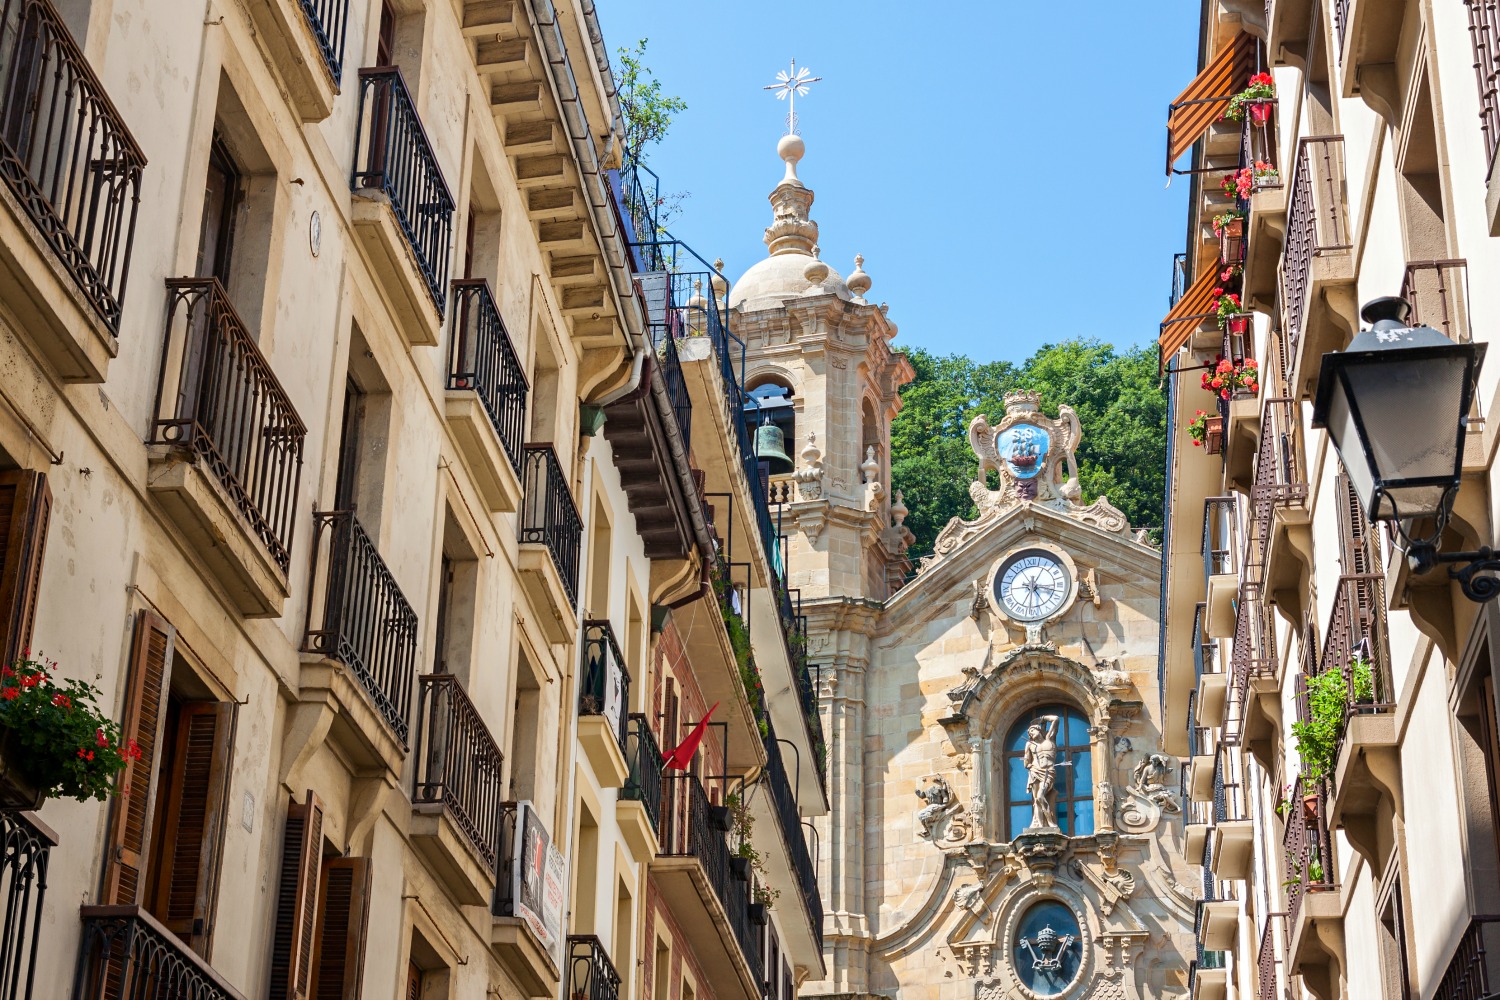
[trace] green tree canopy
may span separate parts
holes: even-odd
[[[910,512],[905,523],[917,537],[912,556],[930,553],[934,539],[952,517],[972,518],[978,514],[967,492],[978,464],[968,444],[967,427],[974,416],[982,413],[996,421],[1004,412],[1003,395],[1023,388],[1041,393],[1043,410],[1054,417],[1062,403],[1076,409],[1084,432],[1078,454],[1081,486],[1087,503],[1104,494],[1128,516],[1133,526],[1155,528],[1161,526],[1165,483],[1166,395],[1159,382],[1156,353],[1150,346],[1121,352],[1094,339],[1074,339],[1043,347],[1019,366],[1003,361],[980,363],[961,355],[938,356],[917,348],[907,353],[917,376],[902,392],[903,409],[892,426],[892,485],[901,490]]]

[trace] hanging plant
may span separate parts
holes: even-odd
[[[1212,223],[1213,232],[1217,236],[1222,236],[1226,230],[1232,230],[1243,221],[1245,215],[1236,209],[1232,209],[1213,218]]]
[[[1203,372],[1200,383],[1203,388],[1216,394],[1220,399],[1229,400],[1242,393],[1255,394],[1259,392],[1259,374],[1257,362],[1253,359],[1245,359],[1238,364],[1220,356],[1213,369]]]
[[[1235,122],[1243,122],[1249,107],[1256,122],[1264,122],[1269,115],[1269,106],[1252,103],[1275,98],[1276,93],[1272,74],[1262,72],[1251,77],[1245,89],[1231,98],[1227,108],[1223,115],[1223,119]]]
[[[1305,792],[1312,794],[1319,782],[1332,774],[1336,766],[1339,741],[1342,737],[1352,689],[1352,704],[1369,703],[1374,699],[1373,671],[1370,664],[1360,656],[1349,660],[1348,681],[1342,670],[1330,669],[1306,679],[1305,690],[1308,707],[1308,720],[1292,722],[1292,730],[1301,764]]]
[[[1272,164],[1266,161],[1256,161],[1252,168],[1246,168],[1252,178],[1254,188],[1280,185],[1280,171]]]
[[[1227,292],[1222,286],[1214,288],[1210,305],[1221,329],[1234,322],[1237,318],[1244,317],[1248,311],[1244,308],[1238,294]],[[1243,332],[1238,329],[1234,332]]]
[[[1195,447],[1202,447],[1208,434],[1208,426],[1209,420],[1214,418],[1206,411],[1198,409],[1188,425],[1189,434]]]

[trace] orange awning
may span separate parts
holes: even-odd
[[[1211,124],[1224,112],[1228,99],[1247,87],[1249,78],[1256,70],[1257,40],[1242,30],[1215,55],[1192,82],[1169,107],[1167,161],[1167,174],[1171,174],[1173,164],[1200,139]]]
[[[1160,357],[1163,367],[1180,348],[1185,345],[1195,329],[1212,311],[1212,291],[1218,284],[1218,260],[1209,263],[1172,308],[1161,323],[1159,338]]]

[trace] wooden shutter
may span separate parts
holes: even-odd
[[[106,852],[103,905],[135,905],[142,902],[142,872],[150,839],[154,798],[175,635],[175,629],[164,619],[148,610],[138,612],[126,686],[122,727],[124,738],[136,740],[141,757],[127,765],[120,779],[121,792],[114,799]]]
[[[51,503],[51,494],[44,474],[28,470],[0,471],[0,656],[5,664],[14,663],[30,646]]]
[[[323,807],[316,795],[308,789],[305,803],[290,802],[284,836],[276,918],[274,927],[269,1000],[307,1000],[310,994],[314,939],[317,923],[323,839]]]
[[[360,1000],[364,962],[364,947],[367,929],[371,875],[369,858],[341,857],[328,860],[323,864],[320,889],[321,903],[314,972],[316,1000]]]
[[[1339,519],[1342,569],[1345,574],[1365,574],[1379,571],[1376,556],[1377,539],[1361,506],[1358,496],[1346,474],[1340,472],[1336,479]]]
[[[405,1000],[421,1000],[422,994],[422,970],[414,963],[409,962],[408,966],[406,987],[404,995]]]
[[[183,704],[178,714],[169,773],[161,791],[166,798],[161,814],[165,823],[154,858],[159,858],[164,870],[152,873],[153,897],[149,909],[199,955],[208,958],[212,936],[237,709],[236,703],[194,702]]]

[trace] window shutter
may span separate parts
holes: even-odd
[[[341,857],[328,860],[323,866],[320,893],[322,897],[314,974],[317,1000],[360,1000],[364,962],[364,948],[368,919],[371,872],[369,858]]]
[[[122,728],[124,738],[136,740],[141,757],[127,765],[120,779],[121,792],[114,798],[106,857],[103,905],[136,905],[142,902],[142,870],[150,837],[156,779],[175,634],[175,629],[163,618],[148,610],[138,612],[127,678]]]
[[[165,867],[164,878],[153,878],[155,895],[151,908],[173,932],[203,958],[209,956],[213,927],[237,707],[236,703],[195,702],[182,705],[179,715],[170,775],[162,790],[166,798],[161,850],[154,853]]]
[[[11,665],[30,646],[52,496],[44,474],[28,470],[0,471],[0,617],[0,662]]]
[[[422,970],[414,963],[409,962],[405,995],[405,1000],[421,1000],[422,994]]]
[[[284,835],[271,968],[270,1000],[307,1000],[310,994],[314,938],[317,921],[323,838],[323,807],[316,795],[308,789],[305,803],[290,802]]]
[[[1340,471],[1336,479],[1341,543],[1341,556],[1343,572],[1352,575],[1378,572],[1378,540],[1360,504],[1359,499],[1347,475]]]

